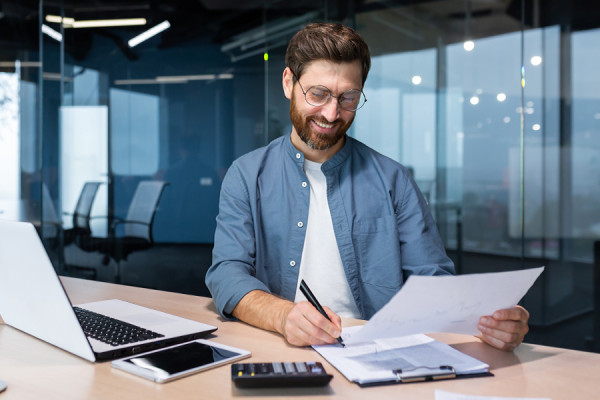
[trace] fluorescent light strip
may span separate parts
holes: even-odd
[[[190,81],[210,80],[223,79],[233,79],[234,75],[230,73],[223,73],[221,74],[190,75],[174,76],[159,76],[154,79],[137,79],[115,80],[114,83],[116,85],[131,85],[154,84],[172,84],[187,83]]]
[[[62,18],[61,16],[49,15],[47,15],[45,19],[47,22],[54,23],[64,23],[66,27],[67,26],[72,26],[75,21],[74,18],[70,18],[66,17]]]
[[[217,76],[214,74],[206,74],[202,75],[195,75],[173,76],[157,76],[155,81],[162,82],[177,82],[181,81],[200,80],[214,80]]]
[[[56,23],[63,23],[65,28],[86,28],[105,27],[126,26],[145,25],[147,22],[145,18],[114,19],[96,20],[86,20],[78,21],[73,18],[64,17],[64,18],[54,15],[47,15],[45,19],[47,22]]]
[[[61,79],[61,73],[45,72],[43,74],[43,80],[60,81]],[[66,82],[69,82],[73,80],[73,78],[69,77],[65,77],[62,79]]]
[[[131,85],[150,84],[154,84],[159,83],[154,79],[129,79],[127,80],[115,80],[114,83],[116,85]]]
[[[168,20],[166,20],[161,23],[155,26],[135,37],[128,41],[129,48],[131,48],[150,38],[167,29],[171,26]]]
[[[53,29],[44,24],[42,24],[42,29],[41,27],[42,32],[49,36],[50,37],[60,42],[62,41],[62,34],[61,34]]]
[[[20,68],[29,67],[41,67],[41,62],[26,61],[22,61],[18,64]],[[0,61],[0,67],[7,67],[11,68],[13,67],[17,67],[17,62],[13,61]]]
[[[94,20],[74,21],[72,25],[73,28],[83,28],[106,27],[124,26],[145,25],[147,20],[144,18],[132,18],[130,19],[121,19],[99,20]]]

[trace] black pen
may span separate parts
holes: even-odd
[[[304,280],[301,280],[300,287],[299,285],[300,290],[309,302],[328,320],[331,321],[330,319],[307,285]],[[345,346],[341,337],[341,336],[336,339],[344,348]]]

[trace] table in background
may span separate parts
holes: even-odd
[[[0,325],[0,378],[8,383],[7,391],[0,393],[0,400],[25,399],[164,399],[291,398],[323,399],[328,398],[351,399],[434,399],[434,390],[438,389],[465,394],[516,397],[544,397],[554,399],[597,399],[600,392],[600,355],[557,348],[523,344],[513,353],[506,353],[492,348],[469,336],[446,334],[436,334],[431,336],[489,364],[495,376],[491,377],[384,386],[362,389],[348,381],[314,351],[309,348],[298,348],[287,345],[281,336],[255,328],[240,322],[225,322],[217,314],[211,299],[194,296],[71,278],[61,278],[73,304],[113,298],[117,298],[217,326],[218,330],[208,338],[217,342],[250,350],[253,356],[243,362],[297,361],[320,360],[334,377],[329,386],[323,388],[249,389],[236,389],[231,382],[229,365],[206,371],[166,384],[158,384],[112,368],[109,362],[95,363],[88,362],[6,325]]]

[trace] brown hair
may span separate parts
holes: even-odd
[[[350,28],[341,24],[325,23],[314,23],[307,25],[293,36],[289,43],[285,56],[286,65],[290,68],[297,78],[301,76],[306,65],[315,60],[326,60],[336,62],[351,62],[359,60],[362,70],[362,84],[364,85],[371,65],[370,54],[367,44],[357,32]]]

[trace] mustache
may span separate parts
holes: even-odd
[[[323,117],[319,116],[317,117],[311,117],[310,119],[320,123],[327,124],[335,124],[344,123],[339,118],[333,121],[330,121]]]

